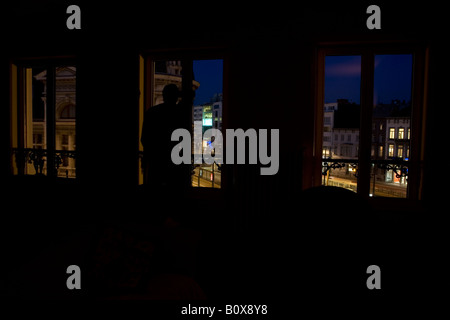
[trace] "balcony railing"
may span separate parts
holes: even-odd
[[[385,170],[392,170],[397,178],[408,177],[408,161],[400,158],[395,158],[388,160],[370,160],[370,163],[380,169]],[[354,169],[355,169],[355,177],[359,176],[358,175],[358,159],[340,159],[322,158],[322,174],[327,175],[328,171],[334,169],[339,169],[344,167],[348,165]]]
[[[370,160],[371,167],[370,180],[370,196],[378,196],[403,198],[407,197],[408,192],[407,190],[409,170],[408,169],[410,165],[409,161],[401,158],[391,158],[393,159],[374,160]],[[357,188],[359,169],[359,164],[358,159],[337,159],[323,158],[322,163],[323,185],[328,185],[342,187],[356,192]],[[332,171],[337,169],[337,172],[331,173]]]
[[[354,176],[357,177],[358,173],[358,160],[356,159],[339,159],[323,158],[322,161],[322,175],[326,176],[330,170],[334,169],[338,169],[346,167],[347,165],[355,169],[355,173]]]
[[[15,158],[15,162],[17,169],[17,175],[27,175],[31,174],[28,169],[28,165],[32,165],[35,175],[44,175],[49,171],[46,164],[48,161],[49,156],[53,155],[54,159],[53,164],[54,162],[55,173],[57,177],[74,178],[76,174],[75,166],[64,166],[64,159],[76,159],[77,155],[76,151],[62,150],[55,150],[52,152],[46,149],[28,148],[13,148],[12,152]]]

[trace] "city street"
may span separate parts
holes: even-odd
[[[192,186],[194,187],[221,188],[221,173],[217,169],[214,171],[214,175],[213,179],[214,181],[211,180],[212,171],[210,166],[206,167],[198,167],[194,169],[194,175],[192,175]]]
[[[391,183],[376,181],[375,186],[375,193],[373,196],[383,197],[387,197],[406,198],[407,190],[406,185],[402,185]],[[325,181],[325,185],[331,186],[335,186],[345,188],[356,192],[357,188],[356,180],[352,179],[347,179],[330,176],[327,185]],[[373,179],[370,186],[370,192],[373,193]]]

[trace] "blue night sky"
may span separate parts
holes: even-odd
[[[412,63],[412,55],[375,55],[374,94],[374,103],[390,103],[392,99],[397,99],[409,101],[411,97]],[[361,67],[361,56],[326,56],[325,61],[325,103],[335,102],[341,98],[347,99],[351,102],[360,103]]]
[[[223,60],[219,59],[220,60],[194,60],[193,63],[194,79],[200,83],[200,87],[196,90],[196,94],[194,102],[194,105],[199,105],[208,102],[212,98],[214,94],[218,93],[222,93],[223,87]]]

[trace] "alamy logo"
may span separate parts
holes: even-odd
[[[260,175],[274,175],[278,172],[279,166],[279,129],[270,129],[270,156],[268,153],[268,129],[259,129],[258,132],[254,129],[249,129],[245,131],[242,129],[226,129],[226,157],[224,163],[223,154],[223,137],[222,132],[218,129],[213,128],[207,130],[202,134],[202,121],[194,121],[194,164],[200,164],[204,163],[211,164],[215,163],[220,164],[234,164],[236,159],[236,164],[245,164],[246,154],[245,142],[248,138],[248,164],[257,164],[259,154],[259,162],[263,165],[268,165],[268,167],[262,167],[260,171]],[[179,128],[172,132],[171,141],[181,141],[172,149],[171,158],[174,164],[191,164],[191,135],[189,131],[185,129]],[[204,149],[202,141],[209,141],[209,147]]]

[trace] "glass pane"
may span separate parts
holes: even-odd
[[[357,186],[358,162],[359,142],[360,114],[361,56],[326,56],[325,61],[325,76],[323,124],[322,153],[323,162],[322,163],[323,185],[341,187],[357,192]]]
[[[57,168],[57,177],[76,178],[75,156],[76,146],[76,66],[62,66],[55,69],[55,141],[56,157],[55,164]]]
[[[197,85],[193,107],[193,125],[201,127],[201,130],[193,130],[194,134],[194,138],[192,141],[192,148],[194,157],[200,157],[199,152],[211,154],[215,157],[222,156],[218,153],[224,149],[219,138],[216,142],[214,135],[209,138],[204,133],[209,129],[216,129],[222,132],[223,88],[223,60],[197,60],[193,61],[193,68],[194,78]],[[216,163],[208,164],[204,162],[201,164],[194,164],[193,173],[191,177],[191,186],[196,187],[221,188],[221,165]],[[195,147],[195,143],[200,144]]]
[[[46,69],[40,68],[26,68],[24,71],[24,110],[23,114],[24,126],[24,147],[26,151],[24,152],[25,160],[24,174],[29,174],[31,175],[38,174],[47,175],[47,160],[46,151],[47,147],[46,98],[46,77],[47,73]]]
[[[400,55],[376,55],[374,67],[374,104],[372,120],[372,140],[371,159],[373,159],[371,177],[370,196],[407,198],[407,185],[408,161],[410,157],[411,119],[411,94],[413,54],[402,54]]]

